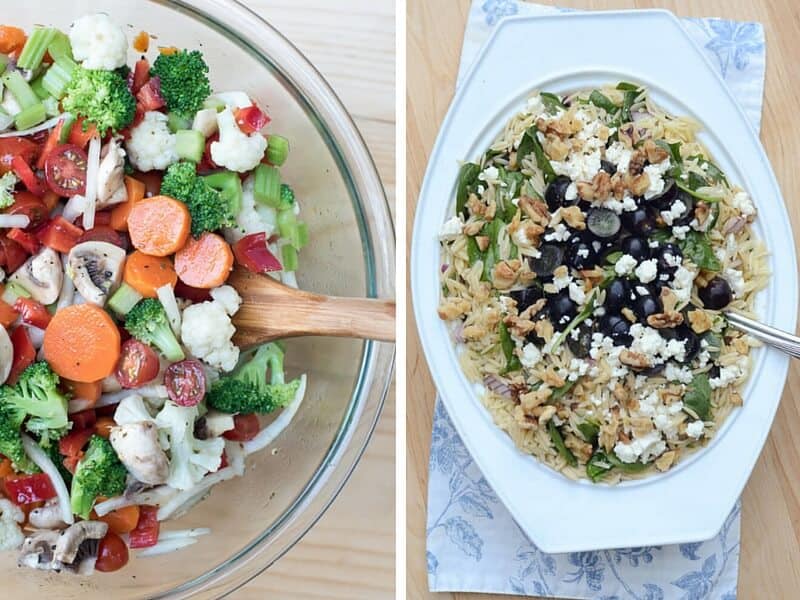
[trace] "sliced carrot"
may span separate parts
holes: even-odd
[[[0,463],[0,478],[4,478],[14,474],[14,470],[12,466],[12,462],[8,458],[4,458]]]
[[[150,36],[146,31],[141,31],[134,39],[133,44],[133,48],[139,53],[145,53],[149,50]]]
[[[177,47],[173,46],[168,46],[170,47],[159,47],[159,53],[163,55],[173,55],[177,53],[179,51]]]
[[[157,298],[157,289],[168,284],[174,286],[177,282],[177,275],[171,261],[168,257],[157,257],[145,254],[137,250],[128,256],[125,264],[123,277],[125,282],[146,297]]]
[[[74,399],[82,399],[91,402],[91,405],[85,408],[91,408],[99,399],[102,393],[102,380],[93,382],[83,382],[61,379],[64,386],[70,393]]]
[[[97,129],[95,123],[90,123],[84,131],[84,118],[79,116],[73,124],[70,131],[69,139],[69,143],[85,149],[92,137],[97,136]]]
[[[190,238],[184,247],[175,254],[175,268],[180,279],[186,284],[195,288],[208,289],[220,286],[227,280],[233,265],[234,255],[229,245],[221,236],[211,233],[205,233],[198,239]]]
[[[25,44],[27,37],[24,30],[16,27],[5,25],[0,25],[0,53],[6,54],[10,54],[22,49]]]
[[[57,374],[69,380],[85,383],[98,381],[113,373],[119,358],[121,341],[120,334],[113,320],[103,309],[91,304],[78,304],[61,309],[53,317],[45,332],[43,346],[44,357]]]
[[[130,176],[125,176],[125,183],[128,199],[124,203],[118,204],[111,210],[111,217],[110,224],[112,228],[118,231],[127,231],[128,227],[127,222],[130,212],[134,204],[144,198],[146,189],[144,183]]]
[[[4,327],[7,329],[15,322],[19,314],[11,305],[0,299],[0,326]],[[1,289],[0,293],[2,293]]]
[[[190,214],[185,204],[177,200],[164,196],[156,196],[141,200],[132,206],[128,219],[128,230],[133,246],[144,253],[154,256],[167,256],[174,253],[183,247],[189,235],[190,225]]]
[[[111,531],[120,535],[129,533],[135,529],[138,522],[140,513],[139,506],[134,505],[124,507],[110,512],[102,517],[96,517],[97,520],[107,523]]]
[[[95,433],[99,436],[108,439],[110,435],[111,429],[116,426],[116,423],[112,417],[101,417],[97,419],[95,426]]]
[[[51,213],[58,203],[61,198],[58,194],[50,190],[48,190],[41,199],[47,208],[49,214]]]

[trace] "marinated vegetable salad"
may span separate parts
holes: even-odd
[[[757,212],[748,194],[725,177],[696,137],[699,126],[690,119],[669,115],[652,102],[644,88],[626,83],[560,96],[544,92],[533,96],[477,163],[462,165],[457,188],[456,215],[445,223],[440,234],[442,252],[440,317],[450,323],[465,374],[481,385],[485,404],[499,427],[508,432],[519,448],[569,477],[612,483],[668,470],[711,439],[733,408],[742,404],[741,388],[748,375],[754,340],[727,325],[723,308],[750,313],[756,292],[767,284],[766,252],[751,230]]]
[[[148,58],[149,35],[141,32],[132,43],[138,60],[128,67],[129,43],[123,29],[104,14],[80,17],[67,32],[41,26],[28,32],[0,25],[0,483],[0,549],[19,552],[20,566],[85,574],[118,570],[128,562],[130,548],[147,557],[189,546],[209,529],[164,531],[163,523],[186,512],[216,484],[244,474],[246,456],[267,446],[290,422],[304,397],[305,377],[286,379],[282,346],[272,343],[244,353],[233,343],[235,315],[242,299],[226,281],[234,265],[294,284],[300,249],[309,241],[292,188],[281,180],[279,168],[288,158],[289,140],[263,131],[271,118],[243,91],[213,93],[204,56],[197,50],[160,48]],[[281,411],[265,428],[258,415]]]

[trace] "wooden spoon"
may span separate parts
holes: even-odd
[[[245,348],[279,339],[302,336],[333,336],[391,341],[395,341],[395,302],[387,300],[324,296],[286,286],[269,276],[252,273],[242,268],[236,268],[228,279],[228,283],[235,288],[243,299],[243,304],[232,320],[237,330],[233,340],[236,345]]]

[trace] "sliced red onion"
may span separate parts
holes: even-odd
[[[733,233],[737,233],[741,231],[747,223],[747,219],[741,216],[737,216],[727,221],[723,233],[726,235]]]
[[[496,394],[509,399],[513,398],[513,395],[507,383],[498,376],[493,374],[490,374],[484,377],[484,383],[489,390]]]
[[[466,341],[463,335],[464,327],[463,322],[459,322],[455,327],[453,331],[454,338],[456,342],[460,343],[464,343]]]
[[[448,269],[449,265],[445,263],[441,265],[441,272],[444,273]]]

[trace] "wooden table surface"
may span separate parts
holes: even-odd
[[[268,597],[284,600],[339,599],[346,600],[395,598],[395,403],[392,391],[372,440],[354,474],[333,506],[304,538],[270,569],[230,596],[236,600],[260,600]],[[355,120],[378,166],[390,203],[394,207],[395,161],[395,12],[392,0],[244,0],[245,4],[274,25],[307,56],[334,88]]]
[[[738,596],[743,599],[784,599],[800,597],[800,408],[800,367],[793,363],[773,429],[743,495],[742,539]],[[711,16],[760,21],[765,26],[767,45],[767,73],[761,137],[783,191],[795,232],[800,232],[800,123],[796,116],[800,94],[800,79],[796,75],[797,58],[800,53],[800,4],[795,0],[617,0],[558,0],[558,5],[589,9],[632,8],[667,8],[681,16]],[[410,243],[414,211],[429,153],[452,97],[469,0],[408,0],[407,167],[408,174],[407,239]],[[407,598],[440,598],[482,600],[501,597],[467,594],[432,594],[428,591],[425,558],[425,517],[428,459],[434,389],[418,340],[410,307],[407,325],[407,429],[408,433],[407,492]]]

